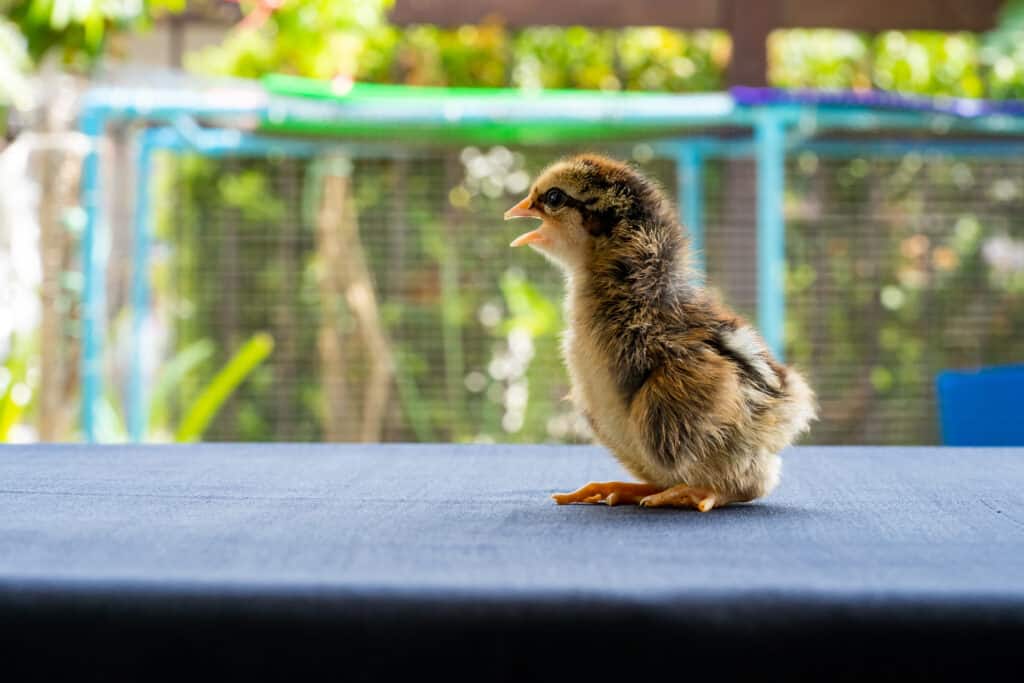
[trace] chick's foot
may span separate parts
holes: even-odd
[[[616,482],[592,482],[573,492],[561,494],[555,494],[551,497],[560,505],[575,503],[604,503],[611,506],[619,504],[639,504],[644,498],[661,491],[660,487],[642,483]]]
[[[710,490],[688,486],[684,484],[675,486],[665,490],[643,497],[639,502],[640,507],[691,507],[706,513],[715,507],[719,507],[729,502],[723,497]]]

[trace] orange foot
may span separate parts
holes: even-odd
[[[605,503],[610,506],[621,504],[637,504],[661,490],[660,488],[649,484],[620,482],[592,482],[571,493],[555,494],[551,497],[560,505],[575,503]]]
[[[720,507],[729,502],[726,498],[710,490],[692,487],[683,484],[643,497],[639,502],[640,507],[691,507],[706,513],[715,507]]]

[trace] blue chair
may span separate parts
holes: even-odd
[[[948,370],[939,373],[936,379],[939,413],[943,444],[951,446],[1024,446],[1024,364],[966,370]]]

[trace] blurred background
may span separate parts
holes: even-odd
[[[415,0],[195,2],[180,0],[0,0],[0,441],[79,440],[81,432],[83,162],[90,144],[78,131],[83,98],[95,84],[188,83],[223,77],[253,79],[272,74],[412,85],[693,93],[722,91],[733,85],[897,92],[927,96],[1014,99],[1024,95],[1024,0],[890,0],[853,3],[823,0],[582,2]],[[388,158],[321,159],[284,155],[157,155],[151,168],[148,314],[142,324],[146,440],[583,442],[589,435],[563,399],[568,384],[558,353],[562,287],[559,274],[535,254],[509,250],[501,213],[524,193],[537,169],[575,146],[437,146],[413,154],[397,139]],[[940,370],[1020,362],[1024,357],[1024,159],[920,154],[826,158],[807,152],[788,157],[784,209],[786,225],[786,356],[806,371],[821,397],[821,421],[805,442],[831,444],[932,444],[940,441],[934,379]],[[110,233],[104,320],[107,340],[97,438],[106,441],[128,440],[130,318],[134,152],[128,131],[112,130],[102,150]],[[747,159],[708,161],[704,172],[707,269],[710,281],[730,304],[753,319],[756,301],[755,165]],[[633,160],[674,192],[677,168],[640,140],[610,150]]]

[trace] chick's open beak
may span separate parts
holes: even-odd
[[[539,211],[532,207],[532,198],[528,196],[504,213],[505,220],[509,220],[515,218],[530,218],[543,219],[544,215]],[[546,239],[541,232],[541,227],[529,232],[523,234],[513,240],[510,246],[517,247],[533,243],[543,243]]]

